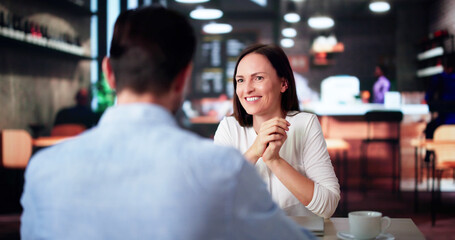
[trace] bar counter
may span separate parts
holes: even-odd
[[[363,116],[366,112],[375,110],[386,111],[401,111],[405,115],[422,115],[429,114],[429,110],[428,105],[424,104],[405,104],[398,106],[392,107],[388,107],[383,104],[366,104],[362,103],[346,104],[334,104],[318,102],[311,102],[313,103],[304,104],[302,110],[314,113],[319,116]]]

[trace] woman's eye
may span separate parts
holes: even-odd
[[[242,79],[237,79],[237,83],[241,83],[245,80]]]
[[[257,80],[263,80],[265,78],[261,76],[257,76],[256,79]]]

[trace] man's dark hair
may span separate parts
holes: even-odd
[[[235,67],[233,80],[234,88],[234,98],[233,100],[234,116],[241,126],[252,126],[253,120],[252,115],[248,114],[241,104],[239,98],[235,92],[237,87],[236,74],[237,76],[237,69],[240,62],[245,56],[251,53],[255,53],[260,54],[266,57],[276,71],[279,78],[285,78],[288,84],[288,89],[282,94],[281,105],[281,109],[285,115],[290,111],[299,111],[299,105],[293,72],[288,59],[286,55],[282,49],[275,45],[255,44],[243,50],[238,59]]]
[[[124,89],[129,89],[139,94],[150,92],[157,95],[167,92],[170,88],[172,81],[191,61],[194,53],[196,41],[193,29],[185,17],[174,11],[158,6],[149,6],[133,10],[129,10],[121,13],[116,21],[110,50],[110,61],[116,81],[116,89],[118,92]]]

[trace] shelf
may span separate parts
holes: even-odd
[[[83,54],[83,50],[82,47],[65,43],[50,39],[42,38],[37,38],[23,32],[7,28],[0,27],[0,42],[5,43],[16,45],[19,47],[27,47],[35,49],[33,50],[46,51],[49,53],[53,53],[57,54],[71,57],[80,60],[91,60],[92,58]]]
[[[420,61],[437,57],[443,56],[444,54],[444,48],[440,46],[425,51],[418,54],[417,59]]]
[[[46,0],[48,3],[60,9],[63,9],[71,13],[79,15],[84,15],[89,16],[94,14],[96,13],[91,12],[91,11],[88,7],[81,5],[75,3],[75,1],[63,0]]]
[[[454,35],[450,34],[447,30],[439,30],[432,33],[426,38],[418,44],[418,49],[419,53],[417,54],[416,58],[418,62],[418,69],[416,72],[417,77],[427,79],[444,71],[444,66],[448,66],[447,65],[454,52]]]
[[[422,78],[424,77],[428,77],[436,75],[442,73],[444,70],[443,66],[439,65],[435,66],[430,66],[423,69],[419,69],[417,72],[417,76]]]

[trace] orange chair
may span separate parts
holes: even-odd
[[[452,169],[454,177],[455,179],[455,124],[453,125],[442,125],[438,127],[435,131],[433,139],[434,145],[435,159],[433,165],[433,176],[436,177],[437,185],[437,191],[435,188],[435,179],[433,180],[432,189],[432,196],[431,201],[432,205],[431,210],[432,220],[432,224],[434,227],[435,223],[436,207],[440,204],[441,198],[441,190],[440,185],[443,173],[445,170]]]
[[[86,130],[86,128],[84,125],[78,124],[61,124],[54,126],[51,131],[51,136],[74,136],[79,134]]]
[[[25,169],[27,165],[32,154],[32,139],[30,135],[27,131],[23,130],[15,129],[6,129],[1,131],[1,165],[5,168],[21,169]]]

